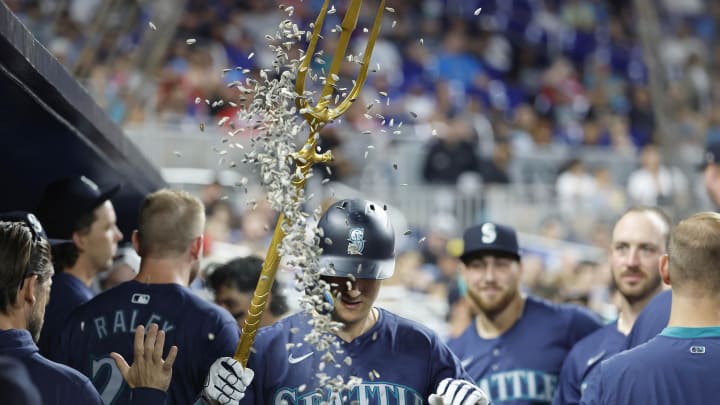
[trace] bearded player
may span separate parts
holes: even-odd
[[[575,345],[565,361],[561,372],[558,390],[553,404],[560,405],[578,404],[591,371],[604,360],[625,349],[626,338],[639,314],[662,289],[662,281],[658,270],[661,256],[665,255],[670,231],[670,221],[662,211],[653,207],[636,207],[628,210],[617,222],[613,230],[610,251],[610,265],[613,282],[620,296],[620,303],[618,319],[588,336]]]
[[[456,355],[462,360],[462,364],[480,388],[487,393],[494,404],[524,405],[529,404],[550,404],[554,396],[562,363],[574,344],[600,327],[599,322],[588,312],[579,307],[568,305],[556,305],[521,293],[520,286],[522,267],[519,248],[515,230],[507,226],[488,222],[468,229],[463,234],[462,275],[468,287],[468,296],[477,309],[477,314],[468,328],[460,336],[447,343]]]
[[[600,364],[592,374],[580,403],[588,405],[618,405],[651,404],[655,405],[688,404],[717,404],[720,391],[717,383],[720,370],[720,275],[718,268],[720,245],[720,214],[712,212],[701,212],[683,220],[672,230],[667,254],[660,257],[659,272],[664,283],[671,286],[672,299],[669,322],[661,333],[644,344],[618,354]]]
[[[324,280],[330,283],[336,298],[331,318],[343,325],[334,335],[343,352],[334,363],[328,361],[311,345],[304,342],[304,337],[311,332],[310,315],[303,313],[293,315],[259,331],[246,369],[231,358],[221,358],[213,365],[204,393],[208,402],[231,403],[244,397],[242,404],[283,404],[349,403],[381,405],[435,404],[474,405],[488,403],[484,393],[470,382],[459,361],[437,335],[427,328],[373,305],[383,280],[391,277],[394,271],[394,234],[387,212],[383,205],[360,199],[338,201],[328,208],[318,223],[324,234],[320,245],[323,250],[320,260],[321,268],[327,270]],[[316,375],[322,371],[330,377],[342,376],[345,382],[353,375],[364,379],[361,383],[338,394],[331,393]]]

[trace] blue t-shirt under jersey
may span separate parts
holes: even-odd
[[[623,350],[625,346],[626,336],[617,330],[617,320],[596,331],[581,340],[573,347],[565,360],[560,374],[558,388],[552,405],[579,405],[582,391],[591,372],[604,360]]]
[[[588,311],[573,305],[558,305],[530,296],[526,298],[522,315],[513,326],[496,339],[484,339],[478,335],[475,319],[462,335],[450,341],[449,346],[461,360],[464,367],[480,387],[487,392],[495,405],[521,405],[550,404],[553,399],[563,361],[575,343],[601,327],[601,323]]]
[[[430,329],[379,308],[379,317],[375,325],[362,335],[349,342],[339,340],[343,354],[334,354],[335,363],[329,362],[311,345],[303,340],[310,330],[309,317],[306,313],[295,314],[259,331],[247,366],[255,371],[255,376],[240,404],[266,405],[271,404],[304,405],[320,404],[325,399],[331,404],[388,405],[407,405],[424,404],[444,378],[460,378],[469,380],[469,376],[463,371],[459,361],[442,341]],[[323,389],[326,385],[319,382],[316,376],[324,362],[322,371],[331,377],[340,376],[347,382],[350,376],[357,376],[363,379],[362,383],[338,397],[332,397]],[[348,355],[351,360],[346,363]]]
[[[130,402],[130,390],[109,355],[112,351],[122,354],[130,364],[133,360],[133,337],[136,326],[157,323],[166,333],[164,357],[173,344],[179,349],[168,394],[168,404],[191,404],[196,401],[201,391],[211,364],[219,357],[233,355],[239,339],[239,329],[236,322],[229,313],[216,305],[200,298],[187,288],[176,284],[146,284],[130,280],[100,294],[76,310],[71,316],[61,338],[60,351],[57,356],[60,361],[77,369],[90,378],[106,404],[122,404]]]
[[[695,328],[667,327],[657,336],[646,343],[618,354],[607,360],[602,362],[590,379],[582,397],[581,405],[631,405],[644,404],[663,405],[692,404],[702,405],[717,404],[720,397],[720,385],[717,380],[720,373],[720,327]]]

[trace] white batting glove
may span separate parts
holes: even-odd
[[[213,405],[237,404],[245,395],[246,389],[254,378],[254,371],[248,368],[244,368],[241,364],[231,357],[220,357],[211,365],[202,393],[202,399],[204,404]]]
[[[467,381],[459,379],[446,378],[439,383],[436,393],[430,395],[429,400],[430,405],[489,405],[490,401],[485,392],[477,386]]]

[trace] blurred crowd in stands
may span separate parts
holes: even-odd
[[[374,68],[363,90],[363,98],[337,123],[321,132],[323,146],[334,150],[332,180],[354,185],[368,162],[364,153],[373,141],[386,149],[410,137],[422,143],[418,178],[429,184],[454,185],[470,176],[485,185],[513,185],[522,180],[511,169],[513,160],[533,156],[556,147],[570,152],[570,157],[545,182],[553,186],[558,215],[537,221],[536,233],[546,241],[573,241],[603,252],[609,242],[610,224],[631,203],[687,208],[696,187],[697,173],[681,170],[698,158],[706,143],[720,139],[720,43],[714,40],[720,29],[720,2],[708,0],[654,0],[659,30],[652,49],[644,48],[632,0],[422,0],[390,2],[371,63]],[[180,129],[232,115],[234,106],[213,101],[238,98],[227,83],[253,75],[273,62],[266,38],[289,13],[280,4],[295,7],[291,19],[305,28],[315,17],[323,1],[189,0],[156,67],[141,64],[140,41],[165,29],[145,6],[134,15],[114,15],[98,33],[97,16],[107,2],[102,0],[5,0],[38,39],[74,73],[115,121],[125,126],[159,122]],[[605,257],[590,258],[560,243],[551,255],[548,243],[536,244],[539,253],[525,256],[525,287],[552,300],[580,302],[611,318],[612,294]],[[455,306],[462,293],[452,243],[466,225],[451,217],[437,216],[403,248],[394,282],[406,290],[448,300],[452,324],[465,312]],[[244,254],[265,254],[277,214],[262,202],[253,210],[224,197],[222,184],[206,185],[201,191],[208,210],[207,233],[216,246],[242,246]],[[640,164],[624,177],[604,162],[589,164],[581,158],[583,150],[602,150]],[[604,218],[585,227],[568,224],[567,215],[587,213]],[[378,1],[366,1],[358,26],[371,28]],[[665,110],[653,105],[652,68],[657,70]],[[328,16],[327,28],[340,23],[344,2],[336,3],[337,13]],[[366,39],[361,30],[353,36],[353,52],[363,50]],[[330,61],[334,44],[328,34],[322,58]],[[366,117],[367,105],[372,103],[372,113],[382,115],[385,123]],[[401,121],[407,129],[402,136],[392,134]],[[667,127],[658,127],[657,113],[665,115]],[[380,162],[387,168],[404,162]],[[359,133],[373,131],[373,140]],[[657,61],[660,66],[648,66],[647,61]]]

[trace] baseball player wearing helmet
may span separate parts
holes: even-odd
[[[549,404],[553,399],[563,361],[574,344],[600,327],[599,322],[587,311],[572,305],[557,305],[520,293],[520,278],[522,271],[519,248],[515,230],[507,226],[488,222],[468,228],[463,234],[462,275],[467,285],[467,295],[478,311],[470,326],[459,336],[448,343],[450,347],[461,360],[462,364],[480,388],[487,392],[494,404]]]
[[[558,405],[579,404],[582,390],[591,373],[600,362],[625,349],[626,337],[638,315],[653,297],[661,291],[662,283],[658,270],[659,259],[666,251],[670,229],[670,221],[662,211],[653,207],[634,207],[625,212],[614,226],[609,254],[612,281],[620,297],[619,316],[617,320],[584,338],[574,346],[564,362],[556,395],[553,404]]]
[[[471,405],[488,403],[484,393],[470,382],[459,361],[437,335],[427,328],[390,312],[373,306],[383,280],[392,276],[394,269],[394,233],[385,208],[380,204],[360,199],[338,201],[327,209],[317,225],[323,230],[321,265],[327,272],[324,278],[332,287],[335,298],[332,319],[345,325],[335,334],[344,352],[338,362],[325,364],[321,354],[303,340],[310,331],[309,315],[305,313],[295,314],[259,331],[246,369],[231,358],[218,359],[212,368],[204,396],[216,403],[229,403],[242,398],[242,404],[289,404],[344,403],[398,405],[431,403],[438,404]],[[332,395],[315,376],[321,370],[330,377],[342,376],[346,382],[352,375],[362,378],[363,382],[339,394]],[[342,360],[347,355],[350,360]]]
[[[56,357],[62,362],[82,372],[91,379],[106,404],[126,404],[131,400],[129,385],[123,381],[121,370],[109,354],[113,351],[129,360],[133,359],[133,335],[139,325],[158,324],[165,335],[166,346],[177,346],[179,350],[168,393],[168,404],[193,404],[199,397],[210,366],[219,357],[233,354],[239,339],[239,330],[235,321],[228,312],[196,295],[187,287],[198,271],[202,248],[205,218],[203,204],[196,198],[183,191],[163,189],[147,196],[140,207],[138,228],[132,235],[133,244],[141,258],[140,271],[135,279],[121,284],[100,294],[73,312],[61,336],[61,352]]]
[[[668,326],[657,336],[644,344],[618,354],[600,364],[597,371],[592,374],[580,403],[589,405],[604,404],[620,405],[639,404],[667,405],[674,404],[716,404],[720,393],[717,382],[717,376],[720,370],[720,274],[717,270],[720,247],[720,214],[712,212],[697,213],[680,222],[672,231],[667,255],[663,255],[660,260],[660,272],[663,282],[672,286],[672,303]]]

